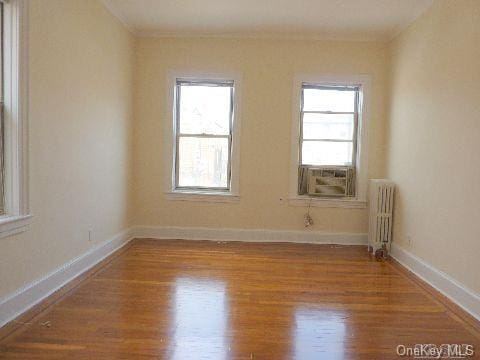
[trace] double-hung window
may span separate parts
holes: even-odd
[[[235,85],[234,80],[183,79],[177,77],[175,87],[175,124],[174,128],[175,146],[174,173],[174,190],[189,192],[225,193],[230,193],[232,184],[232,149],[234,114],[234,91]]]
[[[353,198],[357,196],[359,133],[360,114],[362,106],[362,84],[301,82],[300,95],[300,109],[297,195],[333,198]]]
[[[27,12],[28,4],[27,0],[0,0],[1,67],[0,118],[0,237],[8,236],[26,230],[30,221],[28,198],[27,156],[28,152],[27,116],[28,112],[27,103],[27,92],[28,88],[27,69],[28,58],[27,54],[28,44],[27,23],[28,19]]]
[[[359,86],[329,86],[308,84],[304,83],[302,87],[301,134],[301,150],[300,157],[302,166],[355,166],[357,124],[358,119]]]
[[[5,42],[4,35],[4,3],[0,1],[0,216],[5,215],[5,188],[4,184],[5,174],[5,134],[4,127],[5,129],[4,108],[5,84],[4,77],[5,65],[4,46]]]

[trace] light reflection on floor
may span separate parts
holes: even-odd
[[[295,311],[295,327],[293,332],[294,340],[294,358],[300,360],[323,359],[328,355],[328,360],[339,360],[344,359],[345,355],[344,351],[345,347],[346,333],[345,315],[344,311],[317,309],[300,308]]]
[[[193,359],[204,359],[215,360],[226,359],[228,354],[228,345],[226,335],[228,328],[228,306],[225,282],[204,279],[188,278],[176,279],[174,286],[173,304],[174,314],[174,334],[169,358],[178,360]]]

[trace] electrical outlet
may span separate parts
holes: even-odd
[[[407,239],[407,243],[410,248],[413,244],[413,239],[411,235],[409,234],[408,233],[406,237]]]
[[[88,238],[89,242],[93,242],[93,230],[89,229],[88,232]]]

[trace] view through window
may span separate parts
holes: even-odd
[[[326,86],[303,84],[302,89],[301,134],[301,165],[338,166],[349,166],[355,164],[356,132],[358,113],[358,87],[332,86]]]
[[[330,197],[353,197],[356,193],[356,166],[357,136],[360,90],[360,86],[330,85],[325,85],[302,83],[301,96],[299,169],[298,178],[298,194],[302,195]]]
[[[177,79],[176,84],[176,115],[175,134],[176,142],[175,165],[175,189],[203,189],[223,191],[230,191],[232,129],[233,113],[233,101],[234,81],[185,80]]]

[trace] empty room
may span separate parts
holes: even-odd
[[[480,54],[480,0],[0,0],[0,359],[59,359],[294,360],[480,359],[480,187]]]

